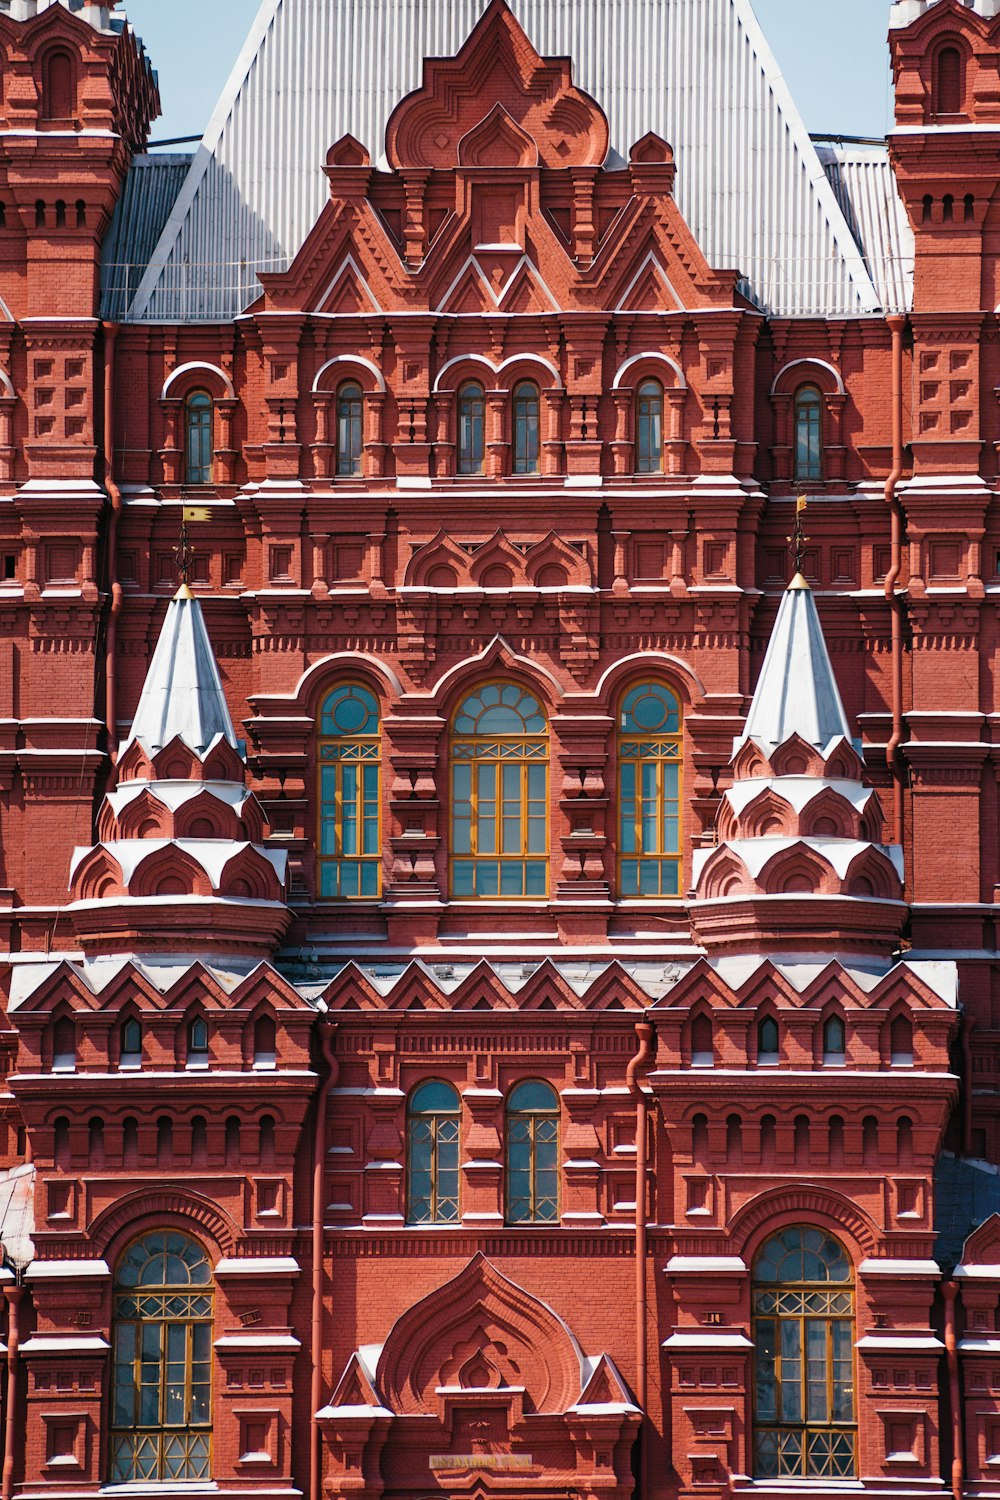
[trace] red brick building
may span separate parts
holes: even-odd
[[[142,48],[115,4],[0,0],[0,995],[4,1001],[0,1195],[6,1361],[1,1498],[129,1493],[405,1500],[782,1494],[993,1495],[1000,1458],[1000,1155],[998,1076],[1000,437],[1000,14],[996,0],[901,0],[887,10],[898,122],[885,145],[810,141],[746,0],[511,0],[266,0],[201,149],[190,159],[145,151],[158,92]]]

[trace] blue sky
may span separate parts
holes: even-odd
[[[889,89],[886,38],[889,0],[753,0],[759,19],[810,131],[881,136],[889,125]],[[159,71],[165,115],[154,127],[154,139],[202,133],[259,6],[255,0],[127,0],[127,12]]]

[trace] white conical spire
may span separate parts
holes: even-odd
[[[802,575],[796,574],[782,599],[742,738],[755,740],[766,754],[795,734],[821,751],[841,737],[850,741],[851,735],[823,635],[813,595]]]
[[[200,604],[185,584],[181,586],[169,606],[144,684],[131,730],[121,750],[137,740],[152,754],[179,737],[199,756],[221,737],[238,750],[238,744]]]

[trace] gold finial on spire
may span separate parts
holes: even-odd
[[[212,513],[209,507],[182,504],[178,545],[174,550],[180,582],[180,588],[175,598],[193,598],[189,588],[189,576],[193,558],[193,551],[188,541],[187,528],[188,523],[210,522]]]
[[[805,545],[810,539],[803,533],[802,518],[807,506],[807,496],[799,495],[796,499],[792,533],[787,539],[790,551],[794,559],[795,573],[789,585],[790,589],[802,590],[810,588],[803,573]]]

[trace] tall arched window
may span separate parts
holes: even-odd
[[[56,49],[47,54],[42,65],[42,85],[41,114],[43,119],[49,121],[67,121],[75,117],[76,103],[75,69],[73,59],[66,50]]]
[[[943,46],[937,55],[936,66],[935,113],[939,115],[956,115],[962,113],[964,101],[964,71],[963,60],[960,50],[954,46]]]
[[[818,481],[822,479],[822,398],[818,388],[808,384],[797,391],[794,400],[794,478],[799,481]]]
[[[459,1217],[459,1101],[457,1091],[444,1081],[432,1080],[419,1086],[410,1097],[407,1114],[408,1166],[407,1217],[409,1223],[456,1223]]]
[[[755,1259],[753,1271],[753,1326],[755,1350],[754,1414],[754,1477],[762,1478],[846,1479],[855,1476],[854,1303],[852,1268],[842,1245],[817,1228],[789,1227],[768,1240]]]
[[[199,1480],[210,1477],[212,1330],[212,1287],[210,1262],[201,1244],[176,1231],[155,1231],[133,1242],[118,1262],[114,1288],[113,1335],[114,1385],[109,1483]]]
[[[559,1105],[554,1089],[548,1084],[540,1081],[527,1081],[515,1086],[508,1098],[506,1112],[506,1219],[509,1224],[556,1223],[559,1214],[558,1169]]]
[[[680,891],[681,708],[676,696],[660,683],[646,681],[632,688],[625,696],[620,709],[618,744],[619,834],[618,847],[618,888],[620,898],[677,896]]]
[[[479,475],[483,473],[485,397],[483,387],[475,382],[468,382],[461,387],[458,393],[458,450],[457,467],[459,475]]]
[[[637,390],[635,421],[636,426],[635,467],[637,473],[658,473],[663,471],[663,419],[664,401],[663,388],[657,380],[646,380],[641,383]]]
[[[512,469],[514,474],[537,474],[539,469],[539,458],[540,400],[538,387],[531,381],[522,381],[513,390],[513,446]]]
[[[200,390],[189,393],[185,405],[185,476],[187,484],[208,484],[212,482],[214,451],[214,415],[212,398],[206,391]]]
[[[381,838],[379,705],[371,691],[358,684],[342,684],[327,696],[321,711],[318,752],[320,792],[319,896],[329,899],[375,899],[381,894]]]
[[[548,743],[546,717],[537,699],[513,683],[491,683],[463,701],[455,717],[451,747],[451,873],[451,888],[454,897],[545,897],[547,890],[548,815]]]
[[[340,385],[337,394],[337,438],[336,471],[338,475],[360,475],[362,471],[363,431],[363,392],[360,384],[353,380]]]

